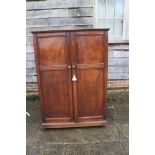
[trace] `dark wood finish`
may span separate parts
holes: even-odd
[[[71,70],[67,68],[68,64],[70,64],[70,62],[68,50],[68,46],[67,33],[63,32],[64,33],[56,33],[44,35],[40,35],[36,36],[37,40],[37,44],[36,45],[37,49],[35,50],[37,54],[36,55],[36,59],[38,63],[35,64],[38,65],[38,72],[40,89],[40,95],[42,99],[42,109],[44,112],[43,118],[43,122],[51,122],[53,119],[53,122],[64,122],[64,121],[68,122],[73,121],[72,95],[71,78]]]
[[[105,85],[104,78],[104,67],[105,55],[104,42],[105,36],[103,31],[87,31],[77,32],[74,33],[75,37],[75,48],[74,57],[76,58],[74,63],[77,67],[76,74],[78,80],[77,81],[77,91],[78,97],[77,102],[78,118],[78,122],[90,121],[94,121],[94,117],[95,117],[95,121],[100,121],[104,119],[103,115],[105,100],[105,93],[104,89]]]
[[[34,40],[35,57],[37,76],[40,97],[42,116],[42,122],[43,127],[48,128],[78,127],[91,126],[100,126],[106,124],[105,117],[106,91],[108,58],[108,29],[87,29],[82,30],[65,30],[47,31],[33,32]]]

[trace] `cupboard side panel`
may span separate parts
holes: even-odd
[[[43,99],[42,94],[41,86],[40,75],[39,66],[38,51],[38,47],[37,36],[38,35],[34,34],[33,35],[34,48],[35,60],[36,71],[37,77],[38,86],[39,96],[40,104],[41,114],[42,122],[45,122],[45,111]]]

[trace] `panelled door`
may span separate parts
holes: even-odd
[[[74,77],[73,82],[73,90],[75,90],[73,95],[74,101],[74,109],[75,121],[80,123],[85,122],[101,121],[104,120],[104,116],[103,111],[104,113],[105,95],[105,68],[106,57],[105,52],[106,54],[105,47],[105,36],[104,31],[85,31],[81,32],[76,32],[70,36],[72,36],[73,48],[72,53],[73,65],[76,67],[73,70]]]
[[[37,46],[34,48],[37,50],[36,55],[36,64],[38,72],[38,80],[40,88],[39,87],[40,92],[41,106],[43,118],[43,122],[46,123],[64,123],[73,121],[73,117],[72,96],[71,75],[71,69],[67,66],[70,66],[70,55],[69,50],[68,33],[66,32],[61,32],[59,33],[44,33],[36,34],[37,36],[35,40]]]

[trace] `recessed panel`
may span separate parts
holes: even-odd
[[[103,49],[104,45],[104,41],[103,36],[104,38],[104,33],[100,32],[102,33],[90,34],[84,34],[76,35],[76,55],[77,59],[76,57],[77,64],[87,64],[98,63],[102,63],[104,60],[104,47]]]
[[[41,83],[42,95],[44,103],[44,107],[46,111],[45,117],[48,118],[60,118],[69,117],[73,114],[70,113],[71,99],[71,93],[70,95],[71,89],[71,78],[70,80],[71,75],[70,71],[62,70],[60,71],[45,71],[40,73]]]
[[[104,102],[105,92],[104,87],[105,89],[104,80],[104,73],[103,69],[88,69],[86,70],[78,70],[77,73],[77,83],[78,101],[78,116],[80,117],[99,116],[103,114],[104,106]]]
[[[38,38],[39,48],[39,65],[47,66],[48,65],[63,65],[67,63],[67,49],[66,36],[59,36],[55,35],[57,36],[52,35],[54,36],[50,36],[42,37]]]

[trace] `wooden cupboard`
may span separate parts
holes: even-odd
[[[106,123],[105,116],[106,94],[107,84],[108,62],[108,29],[79,29],[77,30],[64,30],[44,31],[40,31],[32,32],[33,34],[35,54],[35,60],[37,76],[38,85],[40,98],[40,104],[42,115],[42,123],[43,127],[48,128],[80,127],[87,126],[101,126]]]

